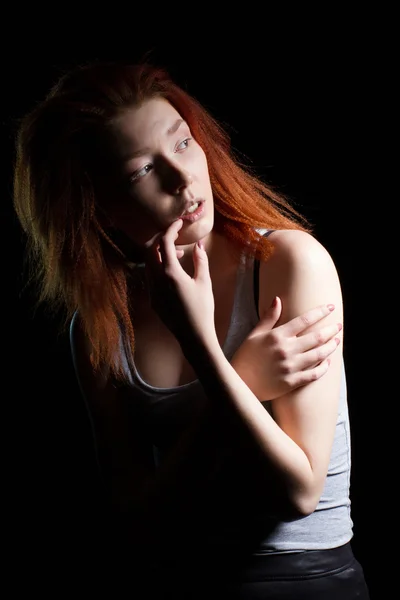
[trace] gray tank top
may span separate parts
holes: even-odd
[[[349,419],[347,401],[345,369],[343,363],[341,388],[335,435],[327,476],[323,492],[316,510],[310,516],[288,521],[275,521],[272,526],[265,527],[265,523],[271,523],[271,516],[259,510],[254,510],[253,521],[260,531],[266,530],[265,536],[260,539],[254,550],[254,554],[289,552],[305,550],[333,548],[344,544],[352,538],[353,525],[350,513],[350,500],[349,496],[351,457]],[[205,396],[201,385],[197,380],[174,388],[157,388],[148,384],[143,380],[134,366],[133,372],[129,369],[126,355],[127,349],[121,338],[122,357],[130,381],[132,406],[140,407],[140,414],[153,446],[155,467],[162,459],[163,455],[185,426],[190,415],[205,402]],[[254,259],[244,258],[238,269],[236,290],[230,324],[223,351],[229,361],[236,350],[258,321],[254,300],[253,279]],[[229,516],[222,527],[223,531],[215,532],[215,537],[210,543],[221,543],[221,538],[233,540],[238,533],[237,517],[239,510]],[[268,401],[262,405],[268,410]]]

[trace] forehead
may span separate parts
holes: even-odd
[[[161,136],[166,136],[170,127],[175,124],[177,120],[181,118],[177,110],[166,100],[162,98],[154,98],[144,102],[138,106],[131,107],[127,109],[115,119],[113,120],[112,127],[113,136],[120,151],[125,151],[139,150]]]

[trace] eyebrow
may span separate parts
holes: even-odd
[[[176,121],[167,131],[167,135],[171,135],[175,133],[178,129],[183,122],[184,124],[184,120],[181,118],[180,118],[176,120]]]
[[[179,128],[183,123],[186,124],[186,123],[182,118],[178,118],[172,125],[172,126],[167,129],[166,134],[169,136],[173,135]],[[150,151],[149,147],[145,147],[140,150],[130,153],[128,157],[127,155],[126,161],[128,161],[134,158],[142,155]]]

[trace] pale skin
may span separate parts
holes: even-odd
[[[336,269],[327,250],[312,235],[298,231],[277,231],[271,234],[276,249],[272,258],[260,267],[259,323],[228,362],[221,348],[229,326],[238,264],[229,241],[213,231],[213,197],[205,155],[176,110],[163,99],[153,99],[122,113],[113,123],[113,150],[120,163],[120,176],[127,181],[126,197],[114,206],[114,223],[146,250],[147,288],[134,299],[135,364],[143,379],[155,387],[174,387],[198,378],[212,402],[219,402],[239,416],[265,457],[281,474],[290,504],[298,515],[309,515],[318,504],[326,476],[335,428],[341,376],[342,295]],[[89,364],[90,346],[76,325],[73,335],[79,378],[91,411],[101,460],[103,456],[116,467],[111,477],[116,502],[123,508],[136,507],[154,485],[144,444],[136,430],[121,419],[122,401],[104,369],[100,375],[94,376]],[[194,446],[199,425],[195,414],[193,422],[157,476],[160,483],[168,479],[171,488],[180,479],[177,458]],[[193,222],[180,218],[185,208],[200,198],[204,206],[201,218]],[[273,418],[264,408],[263,402],[271,402]]]

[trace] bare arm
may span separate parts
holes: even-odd
[[[305,516],[314,510],[322,492],[328,466],[335,428],[340,385],[342,355],[340,348],[332,355],[330,368],[323,377],[271,401],[273,414],[272,418],[233,367],[227,361],[214,337],[208,335],[201,337],[201,360],[198,356],[199,348],[188,347],[186,351],[208,395],[213,399],[234,410],[260,449],[266,461],[279,474],[290,503],[296,513]],[[277,232],[277,250],[260,275],[261,302],[267,307],[276,294],[282,298],[283,312],[279,323],[285,322],[315,305],[333,303],[336,308],[326,319],[326,325],[342,322],[342,303],[340,287],[335,267],[327,251],[311,236],[302,232]]]
[[[188,510],[190,494],[202,487],[214,459],[210,434],[210,413],[196,416],[160,468],[155,472],[152,459],[152,447],[143,436],[140,422],[132,423],[125,414],[123,395],[129,391],[115,388],[109,380],[107,372],[93,374],[89,359],[90,348],[80,328],[75,323],[72,339],[75,365],[79,381],[91,413],[100,464],[115,503],[122,514],[129,514],[132,530],[138,538],[143,537],[150,542],[162,528],[161,523],[180,507]],[[192,363],[214,407],[225,407],[243,423],[269,463],[282,475],[287,496],[297,512],[301,514],[307,513],[319,490],[306,448],[301,445],[293,432],[285,430],[283,420],[279,424],[270,417],[255,395],[225,358],[217,340],[213,323],[205,327],[204,294],[198,294],[196,281],[185,278],[185,294],[193,296],[186,306],[193,306],[189,316],[192,321],[199,318],[198,336],[189,335],[190,345],[181,344]],[[291,296],[278,278],[277,285],[271,292],[276,295],[282,292],[287,303]],[[271,370],[278,383],[274,388],[283,388],[278,368]],[[278,351],[264,359],[279,362],[279,346]],[[294,359],[292,371],[297,372],[296,357],[301,351],[297,350],[292,354]],[[207,261],[206,255],[198,251],[197,261]],[[326,300],[331,301],[331,290],[326,289]],[[182,320],[182,312],[178,311],[180,324]],[[298,314],[294,303],[291,309]],[[212,316],[212,302],[210,302],[210,316]],[[213,435],[219,436],[214,427]],[[197,310],[195,302],[201,304]],[[283,387],[287,390],[286,380]],[[305,387],[314,386],[315,382]]]

